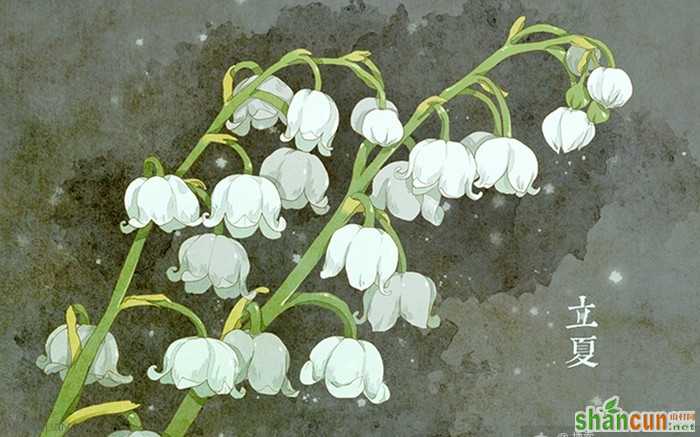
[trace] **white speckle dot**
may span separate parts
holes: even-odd
[[[119,101],[119,98],[116,96],[111,96],[110,101],[113,105],[117,105]]]
[[[360,407],[361,408],[366,406],[366,400],[364,399],[358,399],[357,402],[358,407]]]
[[[572,161],[568,161],[567,163],[569,167],[570,166],[572,165]]]
[[[175,237],[180,237],[182,234],[180,230],[176,230],[174,233]]]
[[[502,244],[503,240],[503,237],[501,233],[497,231],[493,231],[489,236],[490,242],[494,245],[498,246],[498,245]]]
[[[568,171],[566,171],[565,170],[564,175],[568,175]]]
[[[548,328],[552,328],[554,327],[554,323],[552,322],[548,322],[547,324]]]
[[[143,38],[140,38],[136,39],[135,43],[137,46],[142,47],[144,45],[144,41]]]
[[[513,374],[517,376],[521,374],[522,372],[522,370],[518,367],[516,367],[515,369],[514,367]]]
[[[411,363],[415,363],[415,359],[413,358],[411,358],[410,361]]]
[[[550,183],[548,183],[544,185],[543,189],[545,193],[546,194],[550,194],[554,193],[555,189],[554,185]]]
[[[154,333],[155,334],[154,330],[149,330],[148,332],[148,336],[150,337],[154,337]]]
[[[513,306],[511,309],[511,311],[514,315],[515,314],[519,312],[519,308],[517,306]]]
[[[582,161],[585,161],[586,160],[586,156],[584,155],[582,155],[581,158]]]
[[[406,341],[402,338],[398,338],[398,342],[400,346],[404,346],[406,345]]]
[[[620,272],[616,271],[618,270],[613,270],[610,274],[608,278],[610,281],[616,284],[622,281],[623,277]]]
[[[686,153],[685,151],[681,153],[682,156],[686,156],[687,155],[687,151]]]
[[[155,411],[155,406],[153,405],[149,405],[148,408],[149,411]]]
[[[541,233],[542,231],[541,227],[540,229],[539,227],[537,230],[538,233]]]
[[[220,433],[219,432],[218,437],[224,437],[224,433]]]
[[[101,258],[97,258],[95,262],[97,265],[101,265],[102,261]]]
[[[293,254],[292,257],[292,261],[296,264],[298,264],[299,263],[301,259],[301,255],[297,254]]]
[[[479,215],[478,214],[474,214],[473,217],[474,219],[478,219],[479,217]]]
[[[536,316],[540,313],[539,312],[538,308],[533,306],[533,307],[530,308],[529,312],[532,316]]]
[[[506,202],[504,196],[500,195],[495,195],[492,200],[492,204],[493,208],[499,208],[504,206]]]
[[[318,402],[318,398],[314,397],[312,400],[313,403],[317,403]]]
[[[198,37],[200,42],[203,42],[207,40],[208,36],[206,33],[200,33]]]
[[[447,212],[448,211],[451,209],[451,204],[448,202],[444,202],[442,205],[442,207],[443,211]]]
[[[219,157],[215,162],[216,166],[221,169],[225,168],[228,162],[225,158],[221,157]]]
[[[16,239],[17,243],[21,246],[25,246],[29,245],[30,241],[28,237],[22,234],[18,234],[16,237]]]
[[[429,237],[425,237],[425,241],[429,241],[430,240]]]

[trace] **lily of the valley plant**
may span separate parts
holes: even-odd
[[[82,305],[73,303],[46,341],[46,353],[37,359],[38,368],[64,380],[41,435],[60,436],[84,421],[107,415],[120,415],[123,421],[114,436],[184,436],[206,402],[242,402],[251,391],[259,395],[296,397],[301,386],[322,382],[331,396],[342,398],[364,397],[376,405],[390,400],[398,382],[385,380],[382,352],[369,341],[358,338],[357,325],[366,322],[373,332],[387,332],[401,319],[421,329],[437,329],[440,318],[432,312],[438,289],[425,272],[409,271],[409,259],[389,216],[410,222],[419,216],[438,227],[444,219],[443,198],[479,201],[485,189],[520,197],[539,193],[538,160],[531,146],[514,137],[506,92],[489,77],[491,70],[512,56],[534,52],[548,53],[558,61],[571,82],[563,100],[567,104],[542,117],[543,140],[557,153],[573,153],[593,142],[597,125],[609,119],[610,111],[625,104],[633,93],[630,78],[616,66],[612,51],[601,41],[546,24],[525,27],[524,16],[515,21],[503,46],[441,93],[424,99],[409,117],[386,96],[383,76],[368,52],[356,51],[337,58],[316,57],[304,49],[293,50],[265,69],[252,61],[238,62],[224,74],[222,110],[179,167],[167,170],[154,155],[145,159],[144,172],[125,187],[123,233],[136,232],[104,314],[95,323]],[[181,243],[177,264],[163,274],[199,299],[230,299],[231,308],[219,338],[210,337],[206,326],[192,310],[163,294],[129,294],[130,283],[151,232],[169,232],[189,227],[202,231]],[[284,219],[285,210],[304,208],[322,217],[330,212],[327,222],[283,282],[275,289],[247,283],[251,266],[246,249],[247,238],[277,239],[295,224]],[[175,311],[192,323],[193,335],[172,341],[159,363],[127,363],[119,358],[118,341],[110,332],[120,313],[134,307],[153,307]],[[138,404],[127,400],[81,406],[81,393],[98,385],[112,387],[146,377],[184,392],[182,402],[164,431],[145,430],[137,413]],[[265,332],[283,312],[300,305],[333,311],[344,325],[341,333],[318,333],[319,341],[311,351],[289,351],[281,337]],[[188,173],[212,142],[226,146],[241,159],[241,170],[218,181],[209,192],[205,183]],[[352,112],[342,113],[323,86],[323,75],[333,67],[348,68],[368,87],[368,95],[360,95]],[[452,133],[447,108],[465,98],[477,98],[492,114],[493,124],[472,132]],[[305,291],[303,282],[323,260],[320,278],[345,277],[347,285],[362,295],[362,306],[353,311],[347,303],[331,293]],[[356,152],[347,194],[341,199],[327,198],[329,179],[324,163],[338,150]],[[262,163],[254,163],[247,154],[245,137],[251,129],[267,129],[278,123],[286,125],[277,145]],[[309,68],[314,88],[292,90],[280,76],[290,68]],[[359,146],[333,143],[341,118],[346,120],[358,135]],[[441,120],[441,130],[432,138],[413,138],[414,131],[433,114]],[[302,369],[290,369],[290,354],[309,355]],[[404,146],[410,151],[408,161],[391,161],[393,154]],[[133,376],[126,376],[117,366],[127,367]],[[525,39],[532,34],[543,36],[534,42]]]

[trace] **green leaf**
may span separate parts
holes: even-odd
[[[604,409],[609,412],[612,410],[620,410],[616,408],[619,400],[619,397],[616,396],[607,400],[604,405]]]
[[[135,409],[139,407],[139,405],[130,401],[116,401],[93,405],[78,410],[67,417],[64,422],[64,425],[69,428],[93,418],[106,415],[122,414]]]

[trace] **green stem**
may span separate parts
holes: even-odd
[[[245,311],[248,313],[250,322],[250,331],[251,335],[256,335],[262,332],[263,326],[260,309],[257,303],[251,302],[246,306]]]
[[[382,109],[386,108],[386,97],[383,83],[374,75],[369,73],[359,65],[357,63],[341,58],[315,58],[316,63],[323,65],[333,65],[345,67],[349,69],[361,80],[369,87],[377,91],[378,107]]]
[[[382,210],[377,209],[376,211],[380,223],[382,227],[389,235],[392,239],[396,245],[399,253],[399,260],[398,271],[402,273],[407,271],[407,257],[399,236],[396,230],[392,226],[390,218],[386,212]]]
[[[158,176],[162,177],[165,173],[162,165],[158,158],[154,156],[151,156],[144,160],[144,175],[147,177]]]
[[[206,398],[199,397],[193,390],[189,390],[181,403],[167,427],[163,433],[163,437],[179,437],[184,436],[187,431],[197,417],[200,411],[206,402]]]
[[[139,416],[135,411],[131,411],[131,412],[124,414],[124,418],[128,421],[129,427],[131,431],[139,431],[143,430],[142,422]]]
[[[314,77],[314,88],[316,91],[320,91],[322,87],[322,77],[318,66],[314,59],[308,56],[300,56],[301,60],[308,65],[312,72]]]
[[[492,115],[494,128],[494,134],[497,136],[502,136],[502,123],[501,116],[499,110],[490,97],[483,93],[479,91],[471,89],[465,89],[462,94],[471,96],[478,99],[486,105]]]
[[[371,201],[367,195],[363,193],[354,193],[349,197],[360,202],[363,208],[363,212],[364,218],[363,227],[374,227],[375,221],[375,209]]]
[[[119,312],[119,307],[126,294],[134,273],[147,238],[153,225],[149,224],[137,232],[124,263],[105,313],[93,332],[84,345],[78,357],[68,370],[49,417],[42,432],[41,436],[62,436],[65,432],[61,426],[62,421],[71,411],[76,406],[92,362],[109,330]]]
[[[365,139],[360,145],[354,161],[352,175],[353,180],[357,178],[362,172],[365,168],[369,155],[374,147],[374,144]]]
[[[334,312],[340,319],[343,323],[344,329],[344,336],[350,338],[357,338],[357,329],[355,321],[349,308],[346,302],[332,294],[324,292],[316,293],[300,293],[294,296],[286,305],[284,309],[286,310],[295,306],[302,305],[314,305]]]
[[[136,307],[149,306],[157,307],[171,310],[184,316],[191,322],[195,329],[198,336],[207,338],[208,336],[206,327],[200,318],[189,308],[181,304],[167,300],[155,301],[139,301],[139,295],[134,295],[128,297],[126,302],[129,304],[120,306],[120,310]]]
[[[484,84],[493,91],[493,94],[496,99],[500,110],[502,123],[502,135],[506,137],[512,137],[512,132],[510,112],[506,101],[500,87],[499,87],[489,78],[483,75],[475,75],[475,80]]]
[[[76,315],[78,324],[85,325],[90,325],[90,318],[88,313],[84,306],[76,303],[71,305]]]
[[[450,137],[450,121],[449,116],[446,109],[441,105],[435,105],[434,109],[436,113],[440,119],[441,123],[440,138],[445,141],[449,141]]]

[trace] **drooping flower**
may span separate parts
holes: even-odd
[[[309,152],[317,146],[320,153],[325,156],[330,156],[333,149],[331,145],[339,124],[339,113],[336,104],[331,97],[319,91],[306,89],[302,89],[295,93],[290,103],[287,115],[288,122],[286,131],[280,137],[281,141],[288,142],[294,139],[296,147],[302,151]]]
[[[533,184],[538,174],[538,161],[533,151],[515,138],[496,137],[485,141],[478,146],[475,157],[479,178],[475,183],[475,187],[488,189],[495,186],[496,190],[504,194],[515,194],[519,197],[529,194],[534,195],[539,192],[539,188],[534,188]]]
[[[444,217],[444,210],[440,205],[441,195],[437,186],[422,194],[414,194],[412,190],[412,184],[411,180],[401,175],[406,173],[409,165],[408,161],[396,161],[382,168],[375,177],[372,184],[372,192],[370,199],[375,207],[381,209],[387,209],[391,214],[400,219],[410,221],[414,220],[420,214],[433,225],[440,225]]]
[[[419,273],[413,272],[395,273],[389,280],[383,293],[378,288],[374,286],[367,290],[363,297],[364,316],[360,322],[368,319],[374,332],[385,332],[394,326],[400,316],[412,325],[425,329],[439,327],[440,320],[439,316],[430,314],[437,294],[434,282],[429,278]]]
[[[121,431],[116,431],[108,435],[108,437],[159,437],[161,436],[157,433],[150,431],[140,430],[142,431],[119,430]]]
[[[284,113],[279,112],[273,105],[256,98],[249,98],[235,111],[231,120],[226,122],[226,127],[235,134],[241,136],[247,135],[251,126],[256,129],[260,130],[270,128],[280,119],[285,125],[287,121]],[[271,75],[262,82],[256,89],[267,92],[274,95],[289,104],[293,96],[293,92],[289,86],[276,76]],[[239,83],[233,90],[234,96],[258,77],[257,75],[252,75]]]
[[[279,337],[271,333],[264,333],[254,336],[242,330],[234,330],[226,334],[223,341],[237,352],[241,366],[241,371],[236,381],[236,384],[247,379],[251,387],[258,393],[268,395],[276,395],[281,391],[285,396],[296,397],[299,392],[293,388],[287,374],[290,363],[289,351]]]
[[[245,238],[250,236],[259,228],[263,235],[270,239],[278,239],[286,226],[285,218],[279,216],[281,208],[281,200],[275,185],[269,180],[263,177],[250,175],[231,175],[221,180],[215,187],[211,199],[211,215],[206,214],[203,222],[205,227],[214,227],[223,220],[229,233],[235,238]]]
[[[578,65],[584,53],[588,51],[588,49],[572,45],[567,50],[565,58],[568,69],[573,73],[578,76],[581,74],[578,69]],[[594,69],[597,61],[600,59],[601,53],[597,48],[593,50],[593,56],[589,56],[586,68],[590,71]]]
[[[633,91],[632,83],[630,78],[624,70],[616,68],[597,67],[590,75],[587,81],[587,89],[592,99],[606,108],[610,109],[621,107],[631,98]]]
[[[414,194],[424,194],[436,188],[442,196],[455,199],[465,195],[474,201],[483,196],[481,192],[476,193],[472,191],[472,186],[477,176],[475,158],[461,143],[436,139],[427,139],[418,143],[410,152],[408,173],[412,178],[413,190]]]
[[[303,384],[310,385],[324,379],[326,387],[330,394],[337,398],[354,398],[363,393],[373,404],[381,404],[390,398],[390,391],[384,382],[382,357],[376,347],[367,341],[333,336],[323,340],[314,347],[310,354],[310,360],[303,365],[300,374],[300,379]]]
[[[185,337],[177,340],[170,344],[166,351],[163,363],[163,370],[158,372],[155,365],[149,367],[147,374],[150,379],[155,381],[159,380],[161,384],[174,385],[181,390],[192,389],[201,397],[210,397],[216,395],[230,395],[238,400],[245,395],[245,388],[236,389],[235,381],[240,371],[241,367],[237,353],[229,346],[221,340],[211,338],[193,337]]]
[[[591,142],[595,135],[595,125],[588,119],[587,114],[583,111],[573,109],[566,107],[561,107],[548,114],[544,119],[542,125],[542,131],[546,141],[553,150],[557,153],[561,151],[567,153],[576,150],[580,150]]]
[[[248,256],[243,246],[236,241],[226,236],[210,234],[201,234],[189,238],[181,244],[178,255],[180,268],[172,267],[165,272],[172,282],[181,281],[185,282],[185,292],[193,294],[202,294],[213,286],[215,292],[221,299],[235,298],[241,295],[249,299],[254,298],[254,293],[249,293],[246,284],[246,280],[250,270],[250,266]]]
[[[367,97],[360,100],[354,108],[351,114],[351,126],[353,130],[361,135],[371,142],[382,147],[386,147],[396,143],[403,137],[404,131],[403,126],[398,116],[398,111],[395,105],[391,102],[387,100],[385,109],[380,109],[376,98],[372,97]]]
[[[320,275],[324,279],[336,276],[344,267],[349,282],[352,287],[359,290],[365,290],[376,283],[380,289],[384,291],[384,284],[395,273],[398,263],[398,248],[390,236],[382,230],[364,227],[356,224],[348,224],[337,230],[332,236],[328,245],[324,265]]]
[[[323,164],[318,157],[309,153],[289,148],[279,148],[263,161],[260,171],[260,175],[269,179],[274,183],[280,195],[283,209],[301,209],[309,203],[316,214],[325,214],[329,209],[328,199],[325,193],[329,185],[329,177]]]
[[[136,229],[146,227],[151,221],[167,233],[190,226],[197,226],[203,221],[200,216],[199,203],[194,193],[190,190],[182,179],[173,175],[166,176],[140,177],[132,181],[127,188],[124,197],[124,202],[129,220],[120,224],[122,232],[129,233]]]
[[[96,356],[90,368],[85,384],[90,384],[97,382],[104,387],[114,387],[121,384],[127,384],[133,380],[132,376],[121,375],[117,369],[119,350],[114,336],[108,332],[99,348]],[[64,379],[72,361],[68,338],[67,324],[63,324],[55,329],[48,337],[45,346],[46,355],[39,356],[35,364],[47,374],[59,373],[60,378]],[[92,325],[77,325],[77,333],[80,340],[81,348],[86,343],[94,331],[96,327]]]

